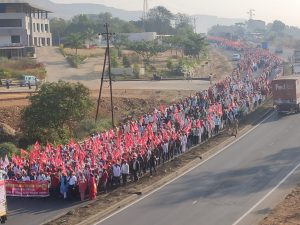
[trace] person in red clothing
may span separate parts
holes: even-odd
[[[100,180],[100,184],[101,190],[102,190],[105,192],[103,193],[107,193],[107,185],[108,177],[108,173],[106,169],[107,168],[103,168],[102,176],[101,176]]]
[[[87,186],[87,181],[84,175],[80,172],[78,181],[79,189],[80,197],[82,202],[84,199],[85,193]]]
[[[91,172],[89,182],[89,200],[94,200],[96,198],[97,188],[97,187],[94,175]]]

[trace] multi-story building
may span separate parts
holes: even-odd
[[[22,55],[26,55],[26,49],[34,49],[31,47],[40,46],[52,46],[52,35],[50,31],[50,27],[49,22],[48,15],[50,11],[46,9],[42,9],[41,7],[36,5],[29,0],[1,0],[0,5],[0,56],[8,55],[6,56],[11,57]]]

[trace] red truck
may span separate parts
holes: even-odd
[[[283,76],[272,81],[273,103],[279,113],[298,112],[300,112],[300,76]]]

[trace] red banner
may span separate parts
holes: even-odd
[[[4,180],[0,180],[0,216],[5,216],[7,213],[6,195],[5,190],[5,184]]]
[[[11,180],[7,180],[5,181],[6,187],[6,195],[9,196],[29,197],[49,197],[48,181],[19,181]]]

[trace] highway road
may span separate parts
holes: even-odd
[[[273,207],[277,205],[299,180],[300,176],[300,141],[299,136],[300,114],[278,117],[276,113],[272,113],[266,120],[244,137],[240,137],[237,141],[191,171],[153,193],[144,197],[139,201],[97,223],[103,225],[127,224],[134,225],[181,225],[185,224],[192,225],[218,225],[257,224]]]

